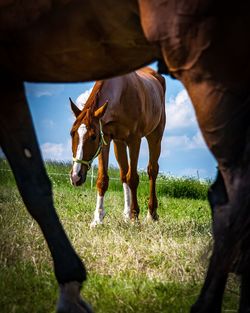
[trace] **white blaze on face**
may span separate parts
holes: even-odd
[[[79,140],[76,153],[75,158],[79,160],[82,160],[83,156],[83,139],[87,131],[86,125],[82,124],[81,124],[77,132],[78,132]],[[72,174],[72,178],[73,182],[77,182],[79,179],[78,173],[79,173],[81,166],[81,164],[76,162],[73,163]]]

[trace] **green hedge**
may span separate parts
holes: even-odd
[[[206,199],[209,186],[211,182],[209,181],[200,181],[196,179],[188,177],[179,178],[162,175],[159,175],[157,181],[157,190],[158,194],[176,198],[202,199]],[[66,189],[70,187],[69,175],[71,168],[71,163],[58,162],[52,161],[46,161],[46,168],[51,180],[54,185],[65,186]],[[110,166],[109,171],[110,182],[109,180],[109,190],[118,191],[122,191],[122,186],[119,175],[119,169]],[[6,160],[0,159],[0,183],[13,184],[14,180],[12,173],[10,171],[9,166]],[[140,182],[138,190],[138,193],[147,195],[149,188],[149,180],[146,172],[141,171],[139,172],[140,178]],[[87,189],[91,188],[91,170],[90,170],[83,188]],[[96,165],[93,169],[93,174],[92,185],[95,187],[97,172],[97,168]]]

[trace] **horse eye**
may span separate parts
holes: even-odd
[[[91,140],[95,141],[96,139],[96,135],[94,134],[92,135],[91,136]]]

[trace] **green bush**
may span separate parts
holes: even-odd
[[[158,181],[159,185],[158,189],[161,194],[164,194],[171,197],[178,198],[200,199],[202,200],[207,199],[207,195],[210,183],[209,181],[204,181],[204,182],[197,180],[193,178],[186,177],[182,178],[169,177],[161,176]]]

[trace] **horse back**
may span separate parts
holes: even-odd
[[[142,136],[146,136],[150,133],[161,124],[163,129],[165,125],[165,93],[166,87],[165,82],[165,78],[152,69],[148,67],[146,67],[139,70],[128,75],[128,82],[129,86],[125,90],[126,93],[128,89],[131,89],[131,93],[136,93],[135,97],[137,100],[130,104],[131,108],[134,113],[134,120],[136,120]]]

